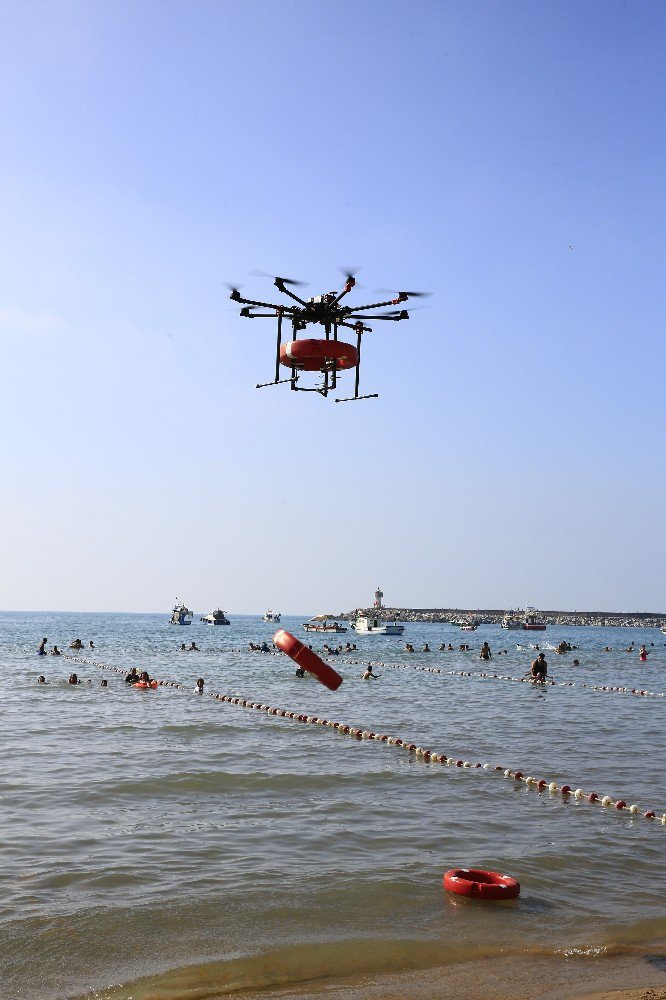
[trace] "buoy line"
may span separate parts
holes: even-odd
[[[348,665],[380,667],[397,670],[413,670],[446,676],[475,677],[487,679],[494,679],[510,682],[532,683],[531,678],[527,676],[517,677],[479,671],[468,671],[446,670],[441,668],[424,666],[411,663],[393,663],[381,661],[373,661],[351,660],[341,657],[339,661]],[[543,686],[568,687],[580,687],[596,691],[610,693],[620,693],[645,697],[666,698],[666,692],[655,692],[625,687],[605,685],[592,685],[581,682],[558,682],[546,679]]]
[[[342,735],[347,735],[357,740],[371,740],[389,745],[405,751],[419,761],[450,766],[463,769],[480,769],[498,774],[514,782],[523,782],[529,790],[541,792],[547,790],[553,797],[558,796],[566,803],[571,795],[576,801],[599,805],[605,808],[613,808],[650,820],[658,818],[654,810],[642,811],[637,804],[628,805],[623,799],[614,800],[610,795],[599,796],[595,791],[589,793],[580,788],[573,790],[569,784],[558,785],[555,781],[548,781],[524,774],[521,770],[506,769],[501,765],[468,761],[434,751],[386,734],[381,734],[304,713],[297,713],[240,697],[207,691],[208,696],[216,700],[297,722],[318,725],[331,728]],[[126,669],[83,658],[62,654],[63,658],[124,675]],[[157,685],[187,691],[188,685],[173,681],[158,680]],[[666,827],[666,812],[659,819],[662,826]]]

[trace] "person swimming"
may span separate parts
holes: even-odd
[[[195,688],[193,693],[200,694],[198,695],[203,695],[204,691],[204,686],[205,682],[203,678],[197,679]]]
[[[100,683],[101,688],[102,687],[106,687],[108,686],[108,682],[106,679],[102,679]]]
[[[72,685],[76,685],[81,683],[78,678],[76,673],[71,673],[68,679],[68,684]]]
[[[89,642],[89,647],[90,649],[94,649],[95,648],[94,643],[91,639]]]
[[[84,648],[84,646],[80,638],[76,638],[70,645],[70,649],[80,650]]]
[[[39,675],[37,682],[39,684],[43,684],[47,683],[44,675]]]
[[[132,666],[129,672],[125,676],[125,683],[132,684],[138,682],[140,678],[137,670],[135,666]]]
[[[58,648],[56,644],[55,643],[51,652],[51,655],[56,656],[60,656],[61,652]]]
[[[428,643],[425,643],[422,648],[422,652],[426,652],[427,653],[431,652],[430,648]]]
[[[482,646],[480,653],[479,658],[483,660],[489,660],[493,657],[489,645],[489,644],[486,640]]]
[[[38,648],[38,655],[46,655],[46,649],[45,647],[48,640],[45,636],[41,641]]]
[[[531,663],[531,674],[533,683],[545,683],[547,672],[547,665],[544,652],[540,652],[535,660]]]
[[[297,667],[295,672],[295,676],[297,677],[304,678],[306,673],[305,669],[302,667]]]
[[[639,661],[645,662],[649,654],[647,649],[645,645],[641,645],[639,652]]]
[[[372,664],[368,664],[367,668],[362,676],[362,680],[377,679],[382,675],[378,675],[372,672]]]

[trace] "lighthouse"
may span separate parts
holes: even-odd
[[[382,603],[383,593],[379,587],[375,590],[374,601],[374,608],[377,612],[382,609]]]

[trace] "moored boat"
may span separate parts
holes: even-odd
[[[212,625],[229,625],[230,623],[225,614],[224,611],[218,608],[217,610],[201,616],[200,622]]]
[[[383,621],[378,617],[371,618],[365,615],[360,615],[350,622],[350,627],[358,634],[393,635],[402,635],[404,631],[404,626],[395,622],[387,622]]]
[[[340,625],[337,621],[333,620],[336,616],[328,615],[316,615],[309,622],[303,623],[304,630],[308,632],[327,633],[336,633],[338,634],[347,632],[347,628]]]
[[[513,612],[509,612],[504,615],[501,624],[502,629],[517,630],[523,628],[523,620],[518,615]]]
[[[534,608],[528,606],[525,609],[522,626],[523,630],[534,631],[542,631],[546,630],[546,623],[543,619],[539,618]]]
[[[179,625],[190,625],[192,622],[193,614],[183,603],[179,603],[177,598],[175,605],[172,611],[169,623]]]
[[[277,624],[280,623],[281,613],[275,613],[268,609],[261,619],[265,622],[268,622]]]

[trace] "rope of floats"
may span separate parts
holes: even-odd
[[[459,671],[419,665],[411,663],[392,663],[381,661],[369,661],[353,660],[335,657],[336,661],[350,665],[379,667],[397,670],[414,670],[447,676],[476,677],[487,679],[494,679],[510,682],[532,683],[531,678],[527,676],[517,677],[479,671]],[[600,692],[620,693],[646,697],[665,698],[666,692],[658,692],[618,686],[604,685],[592,685],[582,682],[558,682],[546,679],[543,685],[559,687],[580,687]],[[331,662],[329,657],[326,662]]]
[[[548,781],[524,774],[520,769],[514,771],[492,763],[472,762],[437,752],[386,734],[381,734],[304,713],[293,712],[240,697],[207,691],[208,697],[244,708],[263,712],[269,715],[305,724],[311,724],[330,728],[342,735],[347,735],[356,740],[370,740],[392,746],[405,751],[413,758],[421,762],[445,765],[463,769],[480,769],[499,774],[508,779],[525,784],[528,790],[542,792],[546,790],[554,797],[559,796],[566,802],[571,795],[575,800],[627,812],[634,816],[650,820],[656,819],[666,828],[666,812],[659,817],[653,809],[642,811],[637,804],[628,805],[623,799],[614,800],[610,795],[599,795],[595,792],[587,792],[580,788],[573,790],[569,784],[558,785],[555,781]],[[124,675],[125,669],[96,661],[62,654],[65,659]],[[187,691],[189,686],[175,681],[158,680],[157,685]]]

